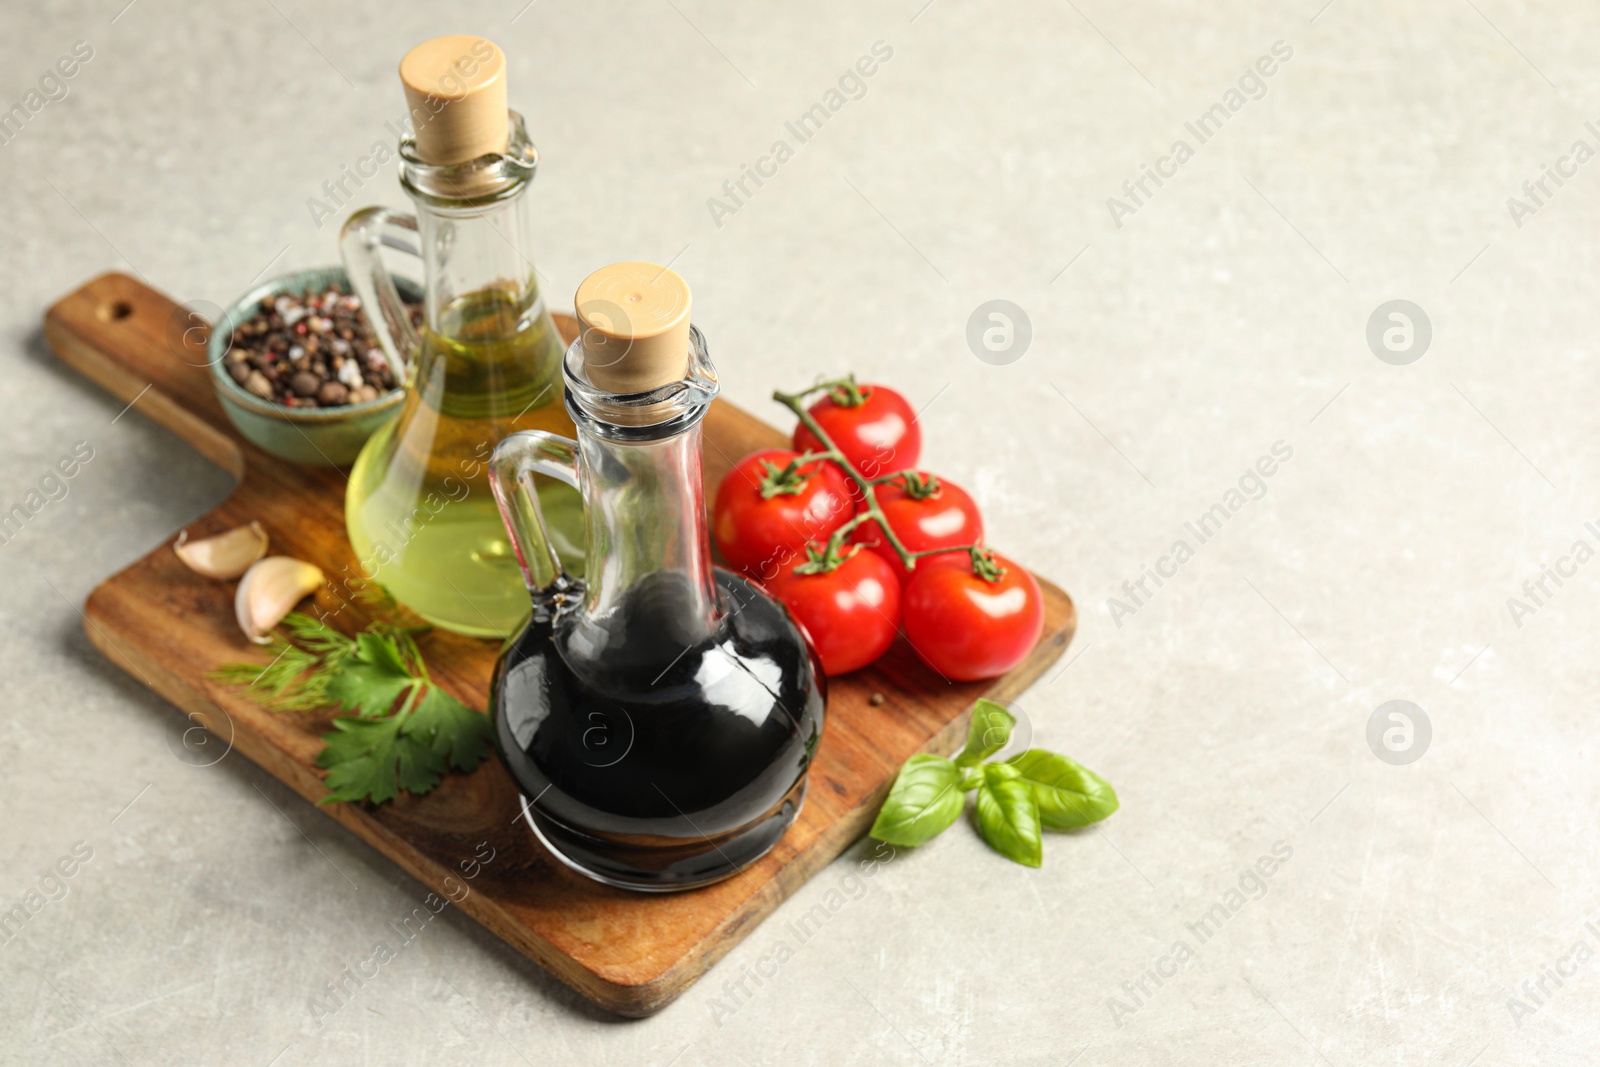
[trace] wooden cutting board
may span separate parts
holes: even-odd
[[[1066,593],[1041,579],[1045,602],[1044,639],[1020,667],[992,683],[950,684],[922,665],[901,641],[874,667],[832,681],[825,725],[802,815],[770,854],[726,882],[685,893],[654,895],[611,889],[573,874],[548,855],[519,820],[518,790],[497,760],[489,759],[470,775],[451,774],[430,794],[377,807],[336,804],[319,809],[591,1000],[620,1015],[647,1016],[673,1000],[795,890],[867,830],[901,762],[916,752],[952,753],[963,741],[974,699],[1013,700],[1063,653],[1075,630],[1075,608]],[[45,315],[45,336],[59,358],[143,414],[158,421],[239,480],[231,497],[189,527],[191,536],[204,536],[259,519],[271,537],[271,551],[310,560],[332,575],[354,564],[342,519],[346,477],[339,469],[301,467],[260,451],[234,432],[213,392],[206,369],[172,351],[173,323],[184,321],[178,305],[131,277],[111,272],[59,300]],[[186,570],[171,550],[171,539],[93,590],[85,606],[86,634],[107,657],[173,703],[221,740],[314,803],[326,794],[314,760],[330,723],[326,714],[270,713],[206,677],[219,663],[265,657],[243,640],[234,622],[233,583],[207,580]],[[498,644],[437,631],[423,639],[431,672],[444,687],[473,708],[484,708]],[[784,445],[781,432],[720,399],[705,419],[707,497],[733,462],[754,449]]]

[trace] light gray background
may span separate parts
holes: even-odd
[[[174,3],[112,1],[8,7],[0,45],[0,103],[8,107],[81,38],[95,58],[0,154],[5,208],[0,506],[10,507],[79,439],[96,457],[1,555],[0,899],[9,907],[80,839],[95,856],[0,954],[0,1061],[21,1063],[1190,1064],[1531,1064],[1593,1061],[1600,963],[1584,963],[1534,1012],[1515,1017],[1506,1001],[1583,941],[1599,950],[1593,735],[1599,564],[1591,563],[1518,627],[1506,603],[1600,518],[1595,319],[1600,163],[1590,163],[1518,228],[1505,202],[1600,119],[1599,26],[1581,6],[1496,0],[1059,3],[597,4],[454,4]],[[458,913],[448,913],[321,1030],[308,1000],[422,899],[425,890],[237,755],[197,770],[171,753],[178,716],[88,646],[75,608],[95,584],[227,495],[229,480],[165,432],[53,363],[37,334],[47,304],[102,269],[137,271],[175,298],[226,304],[258,273],[333,262],[335,222],[317,229],[305,202],[403,111],[394,65],[410,44],[445,31],[489,35],[510,55],[513,94],[545,159],[536,187],[540,265],[558,307],[588,270],[617,258],[669,260],[688,278],[729,397],[779,418],[768,392],[846,369],[902,387],[924,411],[927,464],[976,493],[996,544],[1073,592],[1082,620],[1064,669],[1020,700],[1037,743],[1072,754],[1116,783],[1124,807],[1098,831],[1048,837],[1042,871],[998,860],[965,824],[887,866],[729,1019],[717,1016],[722,984],[774,951],[787,923],[842,884],[845,861],[822,873],[679,1002],[643,1023],[605,1019]],[[867,88],[720,229],[706,204],[879,39],[895,51]],[[1158,156],[1279,39],[1294,58],[1138,212],[1114,227],[1105,201]],[[1280,439],[1294,458],[1136,614],[1114,625],[1106,605]],[[1110,1005],[1280,840],[1294,855],[1145,1005],[1116,1019]],[[1414,300],[1432,318],[1433,346],[1409,367],[1381,363],[1364,340],[1369,313],[1390,299]],[[1031,316],[1033,347],[1007,367],[978,361],[963,338],[973,308],[1001,297]],[[1380,762],[1365,742],[1368,715],[1393,698],[1427,709],[1433,746],[1409,767]],[[357,202],[404,203],[388,167]]]

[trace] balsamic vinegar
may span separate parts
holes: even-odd
[[[546,844],[593,875],[622,884],[677,888],[700,884],[742,867],[767,851],[793,820],[804,798],[805,774],[820,737],[823,702],[821,672],[786,612],[740,577],[718,568],[715,577],[727,610],[715,635],[688,646],[677,642],[672,628],[683,603],[681,576],[662,571],[634,587],[589,664],[571,664],[554,636],[567,620],[549,610],[537,610],[526,629],[510,642],[493,679],[498,744],[506,764],[528,798],[537,798],[529,819]]]

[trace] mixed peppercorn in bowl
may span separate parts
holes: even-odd
[[[243,436],[264,450],[292,461],[315,465],[351,464],[368,436],[390,416],[404,399],[403,382],[381,349],[342,268],[330,267],[293,272],[252,289],[227,309],[212,329],[207,349],[213,383],[226,414]],[[416,325],[422,322],[421,288],[403,277],[394,279]]]

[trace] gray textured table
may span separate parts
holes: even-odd
[[[39,491],[45,504],[0,546],[0,738],[0,908],[45,897],[0,947],[0,1060],[7,1063],[1212,1064],[1516,1064],[1593,1062],[1600,994],[1593,720],[1600,500],[1594,293],[1600,180],[1595,18],[1549,2],[1072,3],[987,7],[944,0],[764,9],[694,0],[633,4],[316,5],[300,0],[202,6],[113,0],[9,11],[0,41],[0,109],[24,108],[0,133],[5,219],[0,511]],[[442,32],[483,33],[509,52],[513,95],[540,147],[539,262],[558,305],[594,266],[622,257],[671,261],[687,278],[730,397],[760,411],[770,390],[845,368],[902,386],[926,412],[927,463],[975,492],[997,544],[1073,591],[1083,620],[1063,668],[1019,702],[1036,742],[1074,755],[1116,783],[1124,808],[1098,831],[1049,837],[1042,871],[995,859],[965,826],[894,861],[802,944],[784,924],[842,886],[844,863],[823,873],[679,1002],[643,1023],[605,1019],[463,917],[447,911],[330,1019],[316,1014],[316,997],[425,892],[241,758],[197,770],[173,756],[176,715],[88,647],[75,608],[93,585],[227,493],[228,481],[169,435],[54,364],[37,331],[46,304],[104,268],[132,270],[179,299],[225,305],[259,272],[332,262],[337,224],[354,205],[403,202],[390,165],[337,204],[323,191],[404,113],[394,64],[411,43]],[[67,482],[47,478],[79,441],[93,454]],[[980,304],[1017,304],[1011,346]],[[828,118],[802,140],[789,125],[820,103]],[[872,75],[844,78],[881,41]]]

